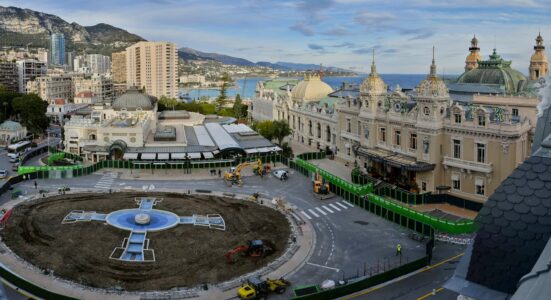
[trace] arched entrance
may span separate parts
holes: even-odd
[[[121,140],[116,140],[109,148],[109,152],[111,159],[116,160],[120,160],[122,159],[127,148],[127,143]]]

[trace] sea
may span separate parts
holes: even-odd
[[[380,75],[388,86],[392,89],[397,85],[406,89],[411,89],[417,86],[427,75],[425,74],[380,74]],[[253,98],[255,93],[256,85],[259,81],[269,80],[269,78],[259,77],[250,77],[248,78],[241,78],[236,80],[236,86],[228,89],[227,91],[227,95],[232,98],[236,96],[236,94],[240,94],[241,98]],[[209,98],[216,98],[219,94],[221,90],[214,88],[209,89],[180,89],[180,93],[187,95],[187,101],[199,100],[203,95]],[[323,81],[330,85],[335,90],[341,86],[343,82],[351,84],[360,84],[368,75],[362,75],[360,76],[339,77],[331,76],[323,77]]]

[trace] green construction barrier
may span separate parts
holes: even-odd
[[[288,165],[296,169],[304,175],[308,176],[312,173],[318,172],[324,179],[332,185],[332,189],[340,196],[358,206],[403,226],[426,235],[430,235],[431,230],[427,229],[427,226],[435,230],[452,234],[471,233],[476,231],[476,227],[474,221],[470,220],[458,221],[452,221],[435,217],[421,212],[416,211],[400,203],[393,201],[387,200],[382,196],[376,195],[371,182],[364,185],[354,184],[340,178],[306,161],[308,159],[321,159],[325,157],[323,153],[316,152],[314,153],[305,153],[297,156],[293,162]],[[398,192],[394,195],[400,201],[412,204],[417,204],[418,199],[405,196],[407,194]],[[419,195],[422,202],[424,195]]]
[[[420,259],[403,265],[397,268],[392,269],[383,273],[379,274],[344,285],[338,286],[332,289],[327,290],[302,296],[296,296],[290,299],[295,300],[327,300],[339,298],[374,286],[391,280],[422,268],[426,266],[428,261],[427,256]]]

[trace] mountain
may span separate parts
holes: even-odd
[[[69,23],[59,17],[54,15],[36,11],[14,7],[6,7],[0,6],[0,39],[2,42],[2,46],[25,46],[29,44],[32,47],[49,47],[49,35],[53,33],[63,33],[66,41],[67,50],[87,51],[106,54],[123,49],[136,42],[144,40],[143,38],[119,28],[106,24],[101,23],[93,26],[82,26],[77,23]]]
[[[243,66],[257,66],[268,67],[283,71],[295,71],[318,70],[321,66],[314,64],[305,64],[286,62],[280,62],[272,63],[264,61],[260,61],[255,63],[245,59],[217,53],[209,53],[203,52],[187,47],[178,49],[179,57],[185,60],[213,60],[225,64]],[[329,67],[332,71],[337,71],[352,72],[349,70],[333,67]],[[323,67],[327,69],[328,67]]]
[[[180,57],[185,60],[189,59],[194,60],[206,59],[207,60],[214,60],[220,62],[224,64],[232,65],[245,66],[255,66],[256,64],[248,60],[221,54],[213,53],[209,53],[203,52],[187,47],[183,47],[178,50]]]

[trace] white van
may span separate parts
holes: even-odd
[[[12,163],[18,162],[20,155],[21,154],[17,152],[15,153],[8,153],[7,156],[9,157],[9,161]]]

